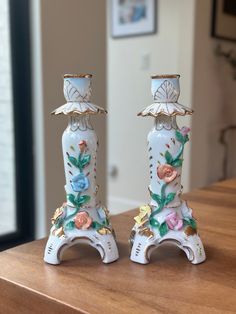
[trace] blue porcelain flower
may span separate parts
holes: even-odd
[[[71,185],[74,192],[82,192],[88,189],[89,185],[89,181],[87,177],[82,173],[81,173],[77,175],[72,178],[72,180]]]

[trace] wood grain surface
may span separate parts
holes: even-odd
[[[64,255],[63,263],[58,266],[47,265],[43,261],[43,255],[46,239],[35,241],[0,253],[0,313],[70,313],[92,313],[97,314],[110,313],[114,314],[119,313],[189,313],[236,313],[236,179],[222,182],[200,190],[196,190],[182,196],[194,210],[194,214],[198,221],[200,234],[206,249],[207,261],[199,265],[193,265],[188,261],[183,252],[174,246],[164,245],[153,253],[150,264],[146,265],[135,264],[129,260],[129,246],[127,242],[136,210],[112,217],[113,224],[116,230],[120,254],[120,260],[106,266],[101,262],[98,252],[93,248],[86,246],[76,246],[67,250]]]

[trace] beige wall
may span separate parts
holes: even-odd
[[[46,213],[47,224],[49,227],[51,214],[66,198],[64,190],[64,172],[61,148],[61,136],[67,124],[67,118],[63,116],[53,117],[50,114],[51,111],[65,102],[62,89],[63,85],[63,73],[91,73],[94,75],[93,82],[93,93],[92,100],[97,104],[106,107],[106,91],[105,89],[106,81],[106,5],[105,0],[96,1],[90,0],[72,0],[68,1],[62,0],[41,0],[41,22],[42,34],[41,38],[42,52],[43,111],[45,152],[45,169]],[[106,164],[106,121],[104,117],[97,117],[93,124],[96,129],[100,140],[98,181],[101,187],[100,196],[103,201],[105,200],[106,190],[105,170]]]
[[[131,208],[148,200],[148,164],[146,148],[146,136],[153,123],[153,118],[140,118],[136,117],[137,112],[152,102],[150,90],[150,75],[156,73],[179,73],[181,77],[181,103],[191,106],[191,100],[193,51],[194,18],[195,0],[159,0],[157,7],[157,34],[146,36],[118,39],[111,39],[110,34],[111,29],[108,29],[108,106],[109,113],[108,128],[108,164],[118,166],[118,178],[108,178],[108,191],[109,205],[113,213]],[[189,187],[190,145],[186,145],[183,181],[186,191]],[[141,55],[150,53],[150,67],[146,70],[141,70]],[[182,118],[180,124],[190,124],[190,118]],[[108,20],[109,18],[109,7],[110,1],[108,0]]]
[[[222,175],[223,147],[219,144],[219,133],[221,128],[231,123],[235,123],[236,110],[235,101],[235,81],[232,80],[231,68],[222,60],[215,56],[214,51],[217,43],[221,42],[222,48],[228,50],[233,45],[226,42],[217,40],[210,36],[210,32],[212,9],[212,0],[198,0],[196,4],[195,42],[194,43],[194,75],[193,80],[194,84],[193,93],[193,109],[196,111],[193,117],[192,132],[192,148],[191,171],[191,187],[199,187],[207,185],[220,179]],[[231,175],[236,174],[234,169],[230,169]]]

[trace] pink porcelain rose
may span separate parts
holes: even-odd
[[[86,230],[87,229],[91,226],[92,222],[92,219],[87,212],[83,211],[82,211],[78,213],[77,214],[74,219],[75,225],[78,229]]]
[[[189,133],[191,129],[189,127],[183,126],[185,127],[182,127],[180,131],[183,136],[185,136]]]
[[[175,168],[170,165],[166,164],[164,164],[159,166],[158,166],[157,170],[157,174],[159,178],[164,180],[166,183],[170,183],[171,182],[176,178],[177,174],[177,172]]]
[[[180,230],[183,226],[183,220],[178,217],[180,216],[176,215],[178,214],[174,212],[167,215],[166,220],[167,226],[168,224],[169,229],[174,230]]]
[[[79,143],[79,148],[81,153],[82,153],[86,150],[87,146],[87,142],[85,140],[81,140]]]

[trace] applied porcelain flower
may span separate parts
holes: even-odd
[[[188,127],[185,126],[181,128],[180,133],[184,136],[185,136],[189,133],[191,129]]]
[[[148,216],[151,212],[151,210],[150,206],[146,205],[140,207],[140,211],[138,216],[134,217],[134,219],[138,225],[142,225],[148,221]]]
[[[87,147],[87,142],[85,140],[81,140],[79,143],[79,148],[81,153],[85,151]]]
[[[159,178],[163,180],[167,183],[169,183],[173,181],[176,177],[177,176],[177,172],[173,166],[167,164],[163,164],[163,165],[158,166],[157,170],[157,174]]]
[[[91,226],[92,222],[92,219],[87,212],[83,211],[82,211],[78,213],[77,214],[74,219],[75,225],[78,229],[86,230],[87,229]]]
[[[89,185],[89,181],[87,177],[82,173],[81,173],[77,175],[73,177],[72,176],[71,185],[74,192],[82,192],[88,189]]]
[[[66,213],[65,209],[66,205],[66,203],[63,203],[62,207],[56,209],[51,220],[52,224],[54,224],[56,223],[56,220],[57,222],[59,218],[62,219],[65,217]]]
[[[166,216],[166,222],[169,228],[169,229],[174,230],[180,230],[183,226],[183,220],[179,218],[179,217],[176,212],[173,212]]]

